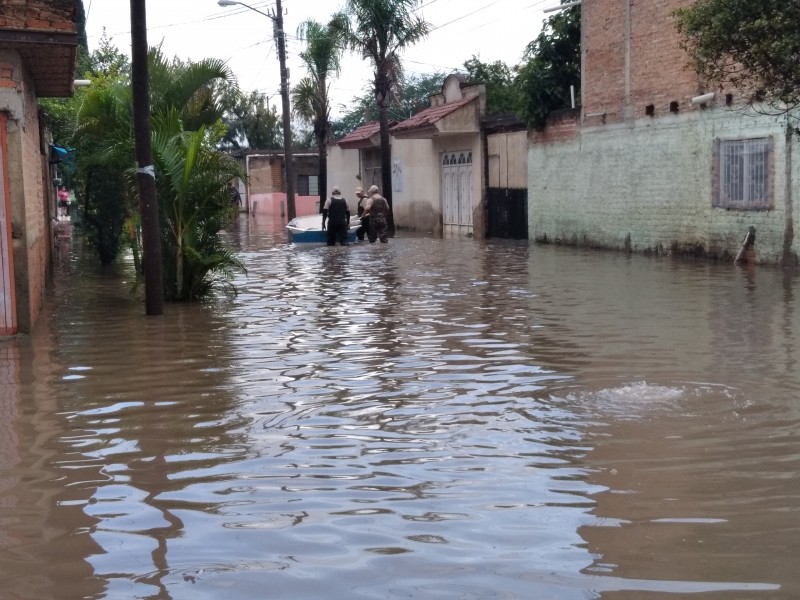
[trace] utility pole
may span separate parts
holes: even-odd
[[[276,0],[276,15],[273,19],[275,41],[277,46],[280,68],[283,131],[284,137],[284,159],[285,165],[287,214],[288,220],[294,219],[296,215],[295,196],[295,174],[292,150],[291,116],[290,109],[288,75],[286,65],[285,36],[283,24],[283,14],[281,0]]]
[[[132,53],[131,53],[134,131],[143,243],[143,267],[145,282],[146,315],[163,315],[163,277],[158,202],[157,202],[151,140],[148,53],[145,0],[130,0]]]
[[[287,215],[289,220],[296,217],[295,195],[294,191],[295,185],[295,174],[292,150],[291,117],[289,96],[288,73],[286,62],[285,37],[283,23],[283,12],[281,0],[277,0],[274,14],[268,14],[256,8],[238,0],[218,0],[218,5],[224,7],[236,5],[244,6],[248,9],[268,17],[273,21],[273,33],[278,52],[280,68],[282,111],[282,122],[284,137],[284,168],[286,180],[286,201]]]

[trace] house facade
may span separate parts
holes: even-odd
[[[50,152],[37,103],[37,97],[67,97],[73,93],[73,75],[78,43],[75,0],[4,0],[0,5],[0,292],[0,336],[30,331],[40,312],[53,250],[52,220],[55,216],[55,188],[49,163]]]
[[[392,194],[394,221],[397,227],[446,235],[483,237],[486,230],[485,171],[485,149],[481,126],[481,120],[485,110],[485,90],[483,85],[468,85],[462,76],[453,73],[445,79],[441,92],[431,97],[431,107],[390,127],[391,142]],[[353,188],[381,184],[380,149],[378,124],[373,122],[365,125],[339,140],[330,148],[328,162],[328,179],[330,186],[339,185],[354,209]]]
[[[287,214],[286,206],[285,161],[282,151],[269,151],[249,150],[236,157],[242,163],[248,178],[246,185],[240,184],[239,189],[245,210],[254,216],[261,214],[286,220]],[[318,188],[319,156],[314,153],[293,153],[295,177],[295,207],[297,216],[319,213],[319,201],[320,197]]]
[[[792,187],[800,175],[798,139],[792,135],[786,115],[762,114],[747,106],[735,90],[711,89],[689,66],[689,57],[680,47],[673,11],[692,4],[691,0],[582,0],[582,64],[581,109],[554,114],[543,131],[530,131],[528,150],[529,236],[536,241],[661,253],[687,253],[726,259],[735,257],[750,226],[756,230],[756,260],[760,262],[794,262],[799,246],[793,235],[797,213]]]

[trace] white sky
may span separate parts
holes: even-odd
[[[259,90],[274,98],[269,102],[280,107],[279,90],[280,79],[278,59],[272,36],[272,19],[241,6],[219,7],[216,0],[148,0],[147,5],[148,42],[151,46],[161,44],[166,56],[187,59],[219,58],[226,61],[244,91]],[[541,9],[559,4],[559,0],[426,0],[417,12],[435,28],[427,38],[402,54],[407,74],[463,69],[463,63],[474,55],[486,62],[501,60],[510,66],[519,63],[524,47],[540,33],[545,16]],[[104,28],[120,51],[130,55],[130,0],[84,0],[89,48],[96,49]],[[296,37],[298,25],[309,18],[324,23],[344,4],[343,0],[282,0],[284,11],[284,27],[287,34],[287,64],[290,70],[290,86],[306,74],[297,55],[304,46]],[[353,55],[346,55],[340,77],[331,84],[332,110],[334,117],[345,111],[353,97],[362,95],[369,87],[372,70],[368,63]],[[249,0],[247,5],[267,13],[274,8],[274,0]]]

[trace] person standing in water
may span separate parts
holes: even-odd
[[[380,195],[377,185],[373,185],[368,190],[369,196],[365,208],[363,216],[369,219],[369,225],[367,233],[369,242],[373,243],[378,239],[383,243],[388,243],[388,227],[389,207],[388,202],[384,197]]]
[[[326,232],[326,219],[327,221],[327,246],[333,246],[338,242],[343,246],[348,245],[347,237],[350,218],[350,211],[347,201],[342,197],[340,188],[333,186],[331,197],[327,199],[324,205],[322,213],[322,230]]]

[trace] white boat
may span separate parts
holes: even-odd
[[[293,219],[287,224],[287,228],[290,233],[292,242],[297,243],[327,243],[327,232],[322,230],[321,226],[322,222],[322,214],[311,215],[299,216]],[[351,243],[355,242],[356,238],[356,231],[360,225],[360,220],[357,216],[350,219],[348,231],[347,241]]]

